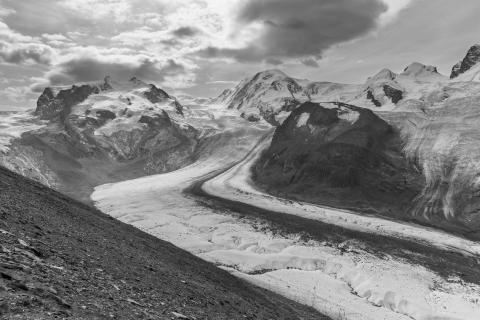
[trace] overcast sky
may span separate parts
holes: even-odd
[[[475,0],[134,0],[0,0],[0,110],[33,108],[37,97],[46,85],[69,85],[77,82],[101,79],[106,75],[125,81],[134,76],[159,85],[174,94],[187,93],[196,96],[213,96],[245,77],[265,69],[281,69],[293,77],[324,81],[360,83],[384,67],[399,71],[413,61],[438,66],[441,73],[449,74],[452,65],[462,58],[470,46],[480,41],[480,25],[478,21],[480,1]]]

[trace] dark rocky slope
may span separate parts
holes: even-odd
[[[69,198],[46,187],[0,167],[0,318],[5,319],[258,319],[325,319],[313,310],[246,283],[202,260],[165,242],[111,218],[92,208]]]
[[[402,156],[400,136],[392,127],[369,110],[341,103],[319,104],[306,102],[292,112],[283,124],[276,129],[271,145],[262,155],[254,169],[254,178],[269,191],[283,196],[336,207],[352,209],[357,212],[372,213],[406,218],[408,209],[412,207],[415,197],[422,190],[423,180],[421,173]]]

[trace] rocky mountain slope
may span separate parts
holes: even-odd
[[[0,167],[0,318],[7,319],[246,319],[327,319],[313,310],[242,281],[206,262],[168,243],[118,221],[94,209],[58,193],[46,187]]]
[[[107,77],[103,82],[75,85],[69,88],[46,88],[38,100],[36,109],[33,116],[24,116],[24,124],[16,126],[23,133],[11,138],[8,147],[4,145],[3,151],[0,155],[0,163],[8,168],[62,191],[79,199],[86,200],[95,185],[177,169],[191,162],[197,143],[198,132],[184,121],[184,113],[188,111],[178,101],[156,86],[147,84],[135,78],[125,83],[113,81]],[[37,125],[32,131],[32,123]]]
[[[341,103],[316,103],[306,102],[293,111],[287,119],[276,130],[269,149],[265,151],[256,165],[254,175],[257,183],[266,187],[269,191],[287,197],[325,204],[335,207],[354,209],[356,212],[377,213],[393,216],[405,216],[405,211],[423,188],[423,179],[419,170],[403,156],[400,133],[370,110]]]

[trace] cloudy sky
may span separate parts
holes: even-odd
[[[213,96],[245,77],[265,69],[279,68],[294,77],[316,80],[359,83],[385,66],[397,72],[413,61],[439,66],[440,72],[448,74],[452,65],[465,55],[466,51],[472,44],[480,42],[480,26],[478,19],[480,4],[477,0],[215,0],[0,0],[0,110],[34,108],[36,98],[46,85],[67,85],[78,82],[101,79],[106,75],[126,80],[134,76],[159,85],[174,94],[185,93],[196,96]]]

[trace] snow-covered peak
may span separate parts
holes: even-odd
[[[254,79],[262,81],[266,81],[273,78],[278,79],[288,78],[288,75],[283,72],[283,71],[276,69],[269,69],[271,70],[266,70],[258,73],[253,77]]]
[[[223,105],[228,108],[233,109],[237,109],[241,111],[241,115],[247,119],[256,120],[273,116],[277,114],[280,110],[287,109],[294,105],[298,104],[298,100],[307,100],[307,95],[302,85],[302,81],[290,77],[282,71],[275,69],[260,72],[251,77],[246,78],[232,89],[228,89],[215,99],[212,100],[213,103]],[[276,120],[271,121],[276,123]]]
[[[480,60],[480,44],[475,44],[477,45],[473,45],[468,51],[467,54],[464,59],[453,66],[452,71],[450,77],[451,79],[456,78],[460,75],[468,71],[473,67],[479,64]]]
[[[183,107],[172,97],[168,93],[152,84],[148,84],[134,77],[128,81],[122,81],[114,80],[107,76],[101,81],[78,84],[68,87],[64,87],[46,88],[37,101],[37,107],[35,112],[41,119],[50,120],[58,120],[63,121],[72,112],[72,108],[80,104],[84,104],[89,101],[91,106],[94,107],[98,101],[104,101],[101,103],[117,108],[139,109],[139,111],[143,109],[149,110],[159,108],[182,114]]]
[[[421,64],[423,63],[414,62],[405,68],[401,75],[404,76],[418,78],[437,78],[441,76],[438,72],[437,68],[435,66],[427,65]]]
[[[383,68],[385,69],[383,69],[373,76],[367,79],[367,82],[374,82],[384,80],[388,81],[390,80],[394,80],[397,76],[398,75],[389,69]]]

